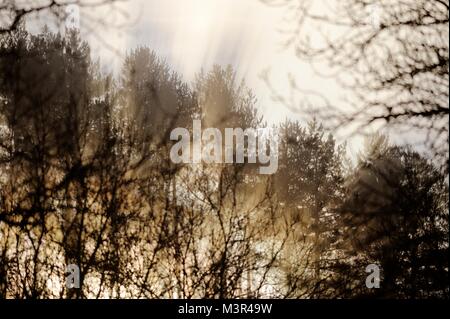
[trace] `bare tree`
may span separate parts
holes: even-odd
[[[99,7],[113,4],[124,0],[59,0],[18,1],[16,0],[2,0],[0,3],[0,34],[8,33],[17,29],[20,24],[29,16],[41,13],[49,13],[52,15],[61,23],[68,17],[68,13],[63,9],[70,5],[76,5],[81,8],[86,8]]]
[[[448,0],[422,1],[388,1],[354,0],[337,1],[287,0],[263,0],[267,4],[285,6],[289,17],[286,46],[294,48],[298,58],[311,64],[318,74],[328,77],[334,77],[351,96],[344,104],[321,98],[319,104],[295,85],[295,80],[291,79],[292,88],[302,97],[301,102],[286,99],[276,94],[281,99],[291,108],[299,112],[311,112],[322,119],[330,129],[337,129],[343,126],[351,128],[353,132],[364,133],[381,126],[395,129],[396,135],[405,134],[409,135],[409,142],[415,141],[418,147],[424,146],[438,160],[448,168],[449,64],[449,4]],[[412,139],[411,132],[417,132]],[[323,92],[316,92],[324,97]]]

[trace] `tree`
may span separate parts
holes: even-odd
[[[278,233],[273,218],[269,218],[274,209],[270,183],[263,179],[258,179],[250,168],[251,164],[208,164],[204,163],[188,168],[179,175],[180,203],[185,207],[193,207],[197,222],[181,228],[192,231],[181,237],[179,242],[180,248],[176,249],[176,258],[182,266],[183,271],[176,270],[181,296],[188,297],[219,298],[253,297],[264,296],[265,287],[270,281],[268,274],[272,272],[279,253],[283,248],[286,237]],[[255,106],[255,100],[250,90],[245,87],[244,83],[237,83],[234,71],[229,67],[225,69],[215,65],[210,72],[199,74],[194,85],[200,109],[199,117],[204,127],[216,127],[223,132],[225,128],[256,128],[261,121]],[[263,252],[258,250],[258,246],[265,246],[267,251]],[[179,221],[187,220],[180,215]]]
[[[361,272],[365,265],[373,263],[380,265],[382,273],[381,288],[374,291],[378,297],[417,298],[436,297],[447,298],[449,293],[448,283],[448,185],[443,174],[425,158],[409,148],[390,146],[386,138],[381,135],[372,139],[367,152],[362,156],[348,186],[346,200],[342,207],[341,212],[345,238],[350,241],[353,253],[357,258],[352,267],[357,272]],[[352,287],[360,294],[367,294],[361,282]]]
[[[7,266],[5,277],[8,284],[3,292],[4,296],[39,298],[55,296],[81,297],[96,293],[91,285],[82,285],[100,271],[104,274],[100,283],[108,279],[108,271],[115,259],[110,256],[116,244],[114,236],[109,240],[104,239],[112,232],[119,232],[124,225],[125,215],[130,218],[141,207],[136,205],[133,210],[123,211],[134,179],[128,175],[133,164],[126,152],[132,140],[119,132],[113,120],[114,91],[108,84],[108,78],[96,72],[95,65],[90,61],[88,45],[81,41],[76,31],[71,32],[66,38],[47,32],[37,36],[31,36],[21,29],[11,35],[2,46],[1,62],[2,76],[1,107],[2,123],[6,129],[1,141],[2,164],[1,169],[2,178],[1,199],[2,255]],[[59,289],[49,286],[64,278],[65,266],[72,263],[79,265],[82,290],[69,290],[64,286]]]
[[[27,17],[44,12],[50,13],[58,19],[58,22],[62,23],[67,18],[67,14],[64,9],[71,5],[76,5],[83,8],[93,8],[113,4],[118,0],[93,1],[73,0],[74,1],[64,0],[59,1],[55,0],[42,2],[38,1],[31,2],[29,1],[22,1],[13,0],[9,1],[3,1],[0,4],[0,35],[8,34],[17,30]]]
[[[304,265],[298,269],[305,269],[298,278],[291,276],[292,286],[299,290],[291,292],[294,294],[303,293],[303,297],[316,297],[325,295],[329,285],[324,284],[330,274],[325,266],[328,253],[331,249],[332,237],[336,223],[335,211],[342,199],[344,174],[343,165],[345,158],[343,146],[336,146],[336,142],[330,133],[326,138],[323,127],[315,121],[309,123],[308,128],[303,128],[299,122],[286,121],[281,127],[280,167],[276,177],[276,190],[280,200],[284,207],[284,212],[288,214],[290,219],[301,222],[296,234],[300,240],[296,244],[308,247],[300,250],[304,255],[300,257],[299,263]],[[295,280],[304,280],[305,274],[309,282],[296,284]],[[309,261],[305,266],[305,261]]]
[[[425,1],[374,1],[368,0],[322,1],[302,0],[294,3],[284,0],[265,0],[266,3],[285,6],[294,12],[295,24],[287,34],[288,40],[286,44],[294,47],[297,57],[302,61],[309,62],[319,74],[334,77],[352,97],[342,105],[337,105],[326,100],[312,106],[308,96],[302,93],[305,105],[331,129],[348,128],[357,133],[367,133],[382,126],[395,129],[398,135],[406,134],[411,138],[411,129],[416,129],[415,142],[422,145],[448,169],[449,71],[449,4],[448,0]],[[294,105],[288,105],[294,109],[308,112],[308,109]]]

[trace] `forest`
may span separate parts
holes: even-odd
[[[199,71],[194,83],[186,83],[157,52],[145,46],[130,49],[117,76],[101,71],[101,61],[92,58],[90,47],[74,28],[63,35],[44,29],[41,33],[31,34],[21,26],[0,36],[0,298],[406,298],[448,298],[449,227],[448,171],[410,146],[397,145],[384,133],[369,135],[357,159],[351,160],[344,143],[339,144],[331,131],[326,129],[319,118],[303,123],[289,118],[278,125],[279,149],[278,170],[272,175],[261,175],[253,163],[173,163],[169,158],[174,141],[168,137],[174,128],[183,127],[192,132],[192,122],[199,119],[204,127],[215,127],[222,131],[227,127],[252,128],[269,126],[258,110],[256,97],[231,67],[215,66],[211,70]],[[378,265],[381,272],[379,288],[371,289],[366,286],[366,266]],[[66,287],[67,265],[74,264],[80,269],[80,289]]]

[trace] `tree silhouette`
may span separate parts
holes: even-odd
[[[311,122],[306,130],[297,122],[286,121],[281,128],[282,142],[280,152],[280,169],[276,175],[278,199],[284,204],[285,210],[291,219],[302,222],[297,232],[299,237],[305,239],[297,243],[311,248],[301,250],[305,255],[300,258],[300,264],[309,259],[309,263],[303,266],[305,274],[296,279],[293,275],[289,280],[294,280],[294,286],[300,291],[294,291],[293,294],[303,291],[304,296],[314,297],[324,294],[327,289],[324,284],[328,275],[325,268],[327,251],[330,247],[330,233],[337,227],[333,211],[340,204],[343,194],[343,174],[344,148],[336,146],[333,136],[325,137],[323,127],[315,121]],[[295,281],[307,275],[309,289],[305,283],[299,285]],[[311,280],[311,273],[313,273],[313,280]]]
[[[371,140],[367,153],[363,155],[350,181],[347,198],[342,207],[342,220],[353,250],[363,264],[378,263],[383,271],[382,287],[375,293],[381,297],[414,298],[435,297],[448,297],[448,287],[445,283],[448,279],[448,186],[443,176],[429,161],[410,149],[389,145],[385,137],[378,136]]]
[[[382,126],[394,129],[397,134],[410,136],[412,129],[417,132],[414,138],[418,145],[423,145],[448,171],[449,69],[449,4],[448,0],[425,1],[366,1],[356,0],[334,1],[313,1],[263,0],[263,2],[273,5],[285,6],[290,16],[290,27],[286,33],[286,46],[294,48],[297,56],[300,60],[310,63],[318,74],[328,77],[333,77],[352,97],[347,99],[343,105],[339,105],[326,99],[323,92],[316,92],[324,97],[319,104],[313,102],[308,94],[302,93],[302,101],[299,106],[295,101],[285,101],[291,109],[306,113],[311,112],[323,120],[328,129],[349,128],[354,132],[366,134],[375,128]],[[292,78],[293,90],[301,92]]]

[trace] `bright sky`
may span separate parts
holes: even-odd
[[[207,70],[214,64],[226,65],[231,64],[237,72],[239,79],[243,77],[258,99],[258,107],[268,123],[276,123],[287,118],[305,120],[301,113],[289,111],[283,104],[274,102],[267,84],[261,78],[261,73],[266,70],[270,70],[270,81],[279,93],[289,97],[289,87],[288,74],[292,74],[302,89],[315,91],[325,95],[331,101],[338,101],[343,96],[334,80],[321,78],[315,74],[309,66],[296,58],[292,48],[284,48],[283,43],[286,38],[281,31],[286,25],[286,11],[281,8],[268,6],[257,0],[129,0],[120,2],[113,11],[109,6],[101,9],[82,9],[80,23],[82,32],[89,40],[94,55],[100,56],[106,69],[117,71],[121,66],[125,52],[140,45],[148,46],[167,60],[169,64],[188,81],[192,81],[201,69]],[[350,154],[355,155],[361,144],[361,138],[354,138],[348,141]],[[97,20],[106,16],[103,26],[93,26],[90,20]]]
[[[109,27],[105,30],[89,36],[94,53],[100,55],[107,66],[114,66],[117,70],[122,61],[123,54],[128,49],[141,45],[147,45],[161,56],[167,59],[168,63],[188,81],[192,80],[201,69],[207,70],[214,64],[226,65],[231,64],[237,72],[238,78],[245,78],[246,83],[255,93],[259,101],[259,106],[269,122],[277,122],[287,117],[291,118],[295,115],[290,113],[287,109],[272,102],[267,86],[260,76],[264,70],[270,69],[271,81],[279,92],[286,93],[289,85],[287,78],[288,73],[293,73],[303,89],[324,89],[324,80],[315,75],[307,65],[302,65],[295,56],[292,49],[285,49],[282,44],[285,38],[280,31],[284,24],[285,11],[279,8],[267,6],[257,0],[132,0],[120,4],[120,8],[128,13],[128,17],[120,17],[120,11],[116,10],[114,17],[110,17],[109,22],[120,25],[122,19],[126,26],[119,28]],[[338,96],[333,80],[326,84],[328,95],[334,97]],[[114,47],[121,55],[115,54],[104,42]],[[98,42],[98,33],[104,41]],[[83,29],[83,16],[80,23]]]

